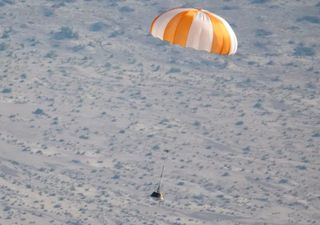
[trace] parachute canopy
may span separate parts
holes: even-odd
[[[225,55],[230,55],[235,54],[238,45],[236,36],[230,25],[221,17],[203,9],[187,8],[175,8],[161,14],[154,19],[151,25],[150,32],[153,36],[169,42],[172,44],[176,44],[184,47],[188,47],[200,50],[204,50],[213,53]]]

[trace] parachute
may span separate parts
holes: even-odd
[[[169,43],[191,48],[205,51],[222,55],[231,55],[236,53],[238,45],[236,35],[226,20],[221,17],[203,9],[187,8],[175,8],[158,15],[153,21],[150,28],[150,32],[153,36],[169,42]]]

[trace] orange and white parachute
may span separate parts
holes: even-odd
[[[200,50],[204,50],[213,53],[225,55],[231,55],[236,53],[238,44],[236,36],[230,25],[221,17],[203,9],[187,8],[175,8],[161,14],[153,20],[150,30],[150,32],[153,36],[169,42],[172,44],[176,44],[184,47],[188,47]]]

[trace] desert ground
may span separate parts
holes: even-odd
[[[56,225],[251,225],[320,225],[320,0],[206,0],[200,1],[184,0],[0,0],[0,225],[27,224]],[[238,52],[233,56],[222,56],[172,45],[151,36],[149,30],[152,20],[160,13],[176,6],[205,8],[225,18],[232,26],[238,38]],[[166,199],[160,203],[149,197],[156,187],[163,164],[165,166],[162,190]]]

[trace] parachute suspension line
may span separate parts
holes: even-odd
[[[157,190],[157,192],[161,193],[160,192],[162,179],[163,177],[164,167],[164,163],[163,165],[160,177],[159,184]]]

